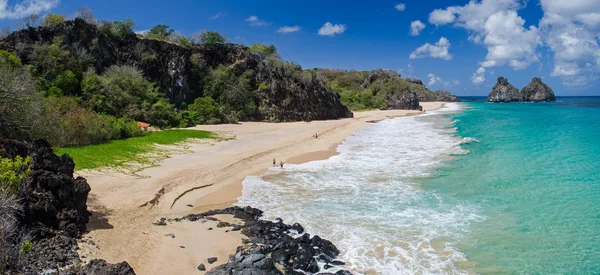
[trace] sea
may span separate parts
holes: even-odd
[[[301,223],[309,233],[331,240],[342,252],[339,258],[346,263],[346,268],[360,274],[600,274],[600,97],[559,97],[555,103],[519,103],[491,104],[482,97],[468,97],[461,103],[447,104],[444,108],[418,116],[389,119],[368,126],[349,137],[336,149],[340,154],[324,160],[272,169],[264,175],[245,178],[239,205],[249,205],[265,210],[265,219],[283,218],[285,223]]]

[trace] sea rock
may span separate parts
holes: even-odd
[[[489,102],[519,102],[524,100],[523,96],[519,90],[509,83],[507,79],[503,77],[499,77],[491,93],[489,94],[488,99]]]
[[[390,96],[389,101],[389,109],[406,110],[421,110],[422,112],[422,108],[420,105],[419,100],[415,92],[397,92]]]
[[[544,83],[543,83],[541,79],[535,76],[530,83],[525,87],[521,91],[525,101],[544,102],[552,102],[556,101],[554,93],[552,89]]]

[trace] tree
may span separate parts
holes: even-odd
[[[211,45],[218,44],[222,44],[226,42],[226,38],[219,34],[219,33],[212,31],[206,31],[208,32],[203,33],[200,38],[200,42],[203,44]]]
[[[82,7],[80,8],[79,8],[75,15],[75,17],[83,20],[90,24],[95,23],[95,18],[93,14],[93,11],[88,7]]]
[[[48,14],[44,19],[42,23],[42,26],[51,28],[55,28],[61,25],[65,22],[65,20],[64,16],[56,14]]]
[[[268,46],[264,44],[255,44],[250,47],[250,51],[253,53],[258,54],[263,60],[272,59],[278,59],[279,55],[275,46],[273,45]]]
[[[23,19],[23,21],[21,27],[22,28],[36,27],[38,23],[39,18],[40,18],[38,14],[32,14]]]
[[[115,21],[113,24],[114,31],[116,35],[120,36],[124,36],[126,34],[130,33],[134,33],[133,28],[135,25],[134,21],[131,19],[127,19],[123,21]]]
[[[174,33],[174,29],[169,29],[169,26],[165,25],[159,24],[150,29],[146,35],[146,37],[151,38],[162,40],[168,40],[173,33]]]

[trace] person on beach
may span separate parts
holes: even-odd
[[[274,157],[273,162],[273,166],[276,166],[276,160]]]
[[[284,166],[284,165],[283,161],[280,161],[280,166],[282,170]]]

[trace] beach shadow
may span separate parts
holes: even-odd
[[[88,204],[92,204],[95,206],[87,210],[91,213],[90,219],[87,225],[87,231],[90,232],[94,230],[108,229],[112,229],[115,227],[109,223],[108,216],[113,212],[102,205],[96,204],[96,199],[95,195],[91,194],[88,198]]]

